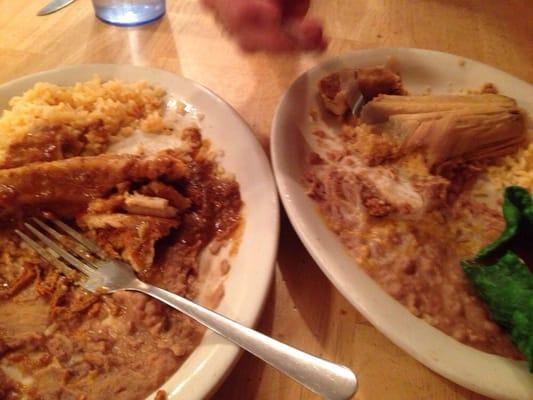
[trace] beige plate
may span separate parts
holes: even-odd
[[[465,60],[450,54],[418,49],[375,49],[358,51],[324,62],[300,76],[287,91],[277,109],[272,126],[271,147],[273,165],[279,192],[288,215],[303,243],[326,275],[344,296],[372,323],[396,344],[432,370],[465,387],[488,396],[504,399],[533,399],[533,376],[528,372],[526,363],[514,361],[479,351],[459,343],[416,317],[382,290],[348,255],[334,233],[329,230],[318,216],[314,203],[306,195],[301,184],[304,148],[300,128],[306,129],[309,111],[316,103],[316,81],[326,74],[345,67],[368,67],[386,63],[389,57],[394,56],[398,61],[403,81],[410,92],[417,93],[431,87],[433,93],[445,93],[451,89],[478,88],[484,83],[492,81],[503,94],[514,97],[522,107],[533,114],[533,90],[532,86],[501,71],[472,60]],[[383,366],[385,378],[387,373],[387,366]]]
[[[190,105],[205,115],[201,125],[203,135],[211,140],[215,149],[223,150],[222,164],[228,172],[234,173],[240,186],[241,194],[246,205],[244,211],[246,221],[238,252],[231,262],[232,267],[225,282],[225,295],[217,311],[248,326],[254,325],[260,314],[273,275],[279,228],[279,212],[277,195],[270,167],[264,152],[248,126],[231,106],[212,92],[196,83],[162,70],[124,65],[80,65],[39,73],[0,85],[0,110],[6,109],[9,98],[20,94],[38,82],[46,82],[67,85],[90,79],[96,74],[105,79],[118,78],[127,81],[144,81],[160,85],[172,95]],[[176,373],[161,387],[168,392],[171,400],[203,399],[211,393],[229,372],[240,354],[238,348],[209,331],[199,346]]]

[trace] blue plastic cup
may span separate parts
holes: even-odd
[[[165,0],[93,0],[96,17],[107,23],[120,26],[136,26],[146,24],[155,21],[165,14],[166,7]]]

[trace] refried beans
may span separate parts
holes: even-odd
[[[424,96],[409,96],[401,86],[401,79],[389,79],[392,72],[377,68],[375,72],[376,80],[383,75],[377,91],[358,117],[344,114],[350,110],[345,93],[351,85],[357,84],[357,73],[350,73],[345,80],[340,79],[335,93],[321,93],[322,105],[337,117],[343,128],[326,129],[324,121],[317,121],[310,131],[322,134],[310,136],[309,142],[316,144],[305,171],[304,181],[309,195],[316,203],[327,224],[338,236],[359,266],[413,314],[461,342],[484,351],[512,358],[523,358],[503,329],[492,320],[484,304],[476,295],[460,265],[460,260],[473,258],[479,250],[497,238],[505,227],[500,205],[491,200],[493,190],[472,190],[476,181],[501,156],[513,153],[526,142],[525,120],[513,99],[495,94]],[[332,99],[336,100],[345,107],[332,107]],[[321,81],[331,81],[330,75]]]

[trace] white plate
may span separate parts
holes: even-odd
[[[206,116],[201,123],[202,134],[211,140],[215,149],[221,149],[225,152],[221,162],[228,172],[234,173],[239,184],[244,204],[245,227],[238,253],[231,261],[232,266],[225,283],[225,295],[217,311],[247,326],[253,326],[260,314],[273,276],[279,229],[279,209],[277,195],[270,167],[264,152],[248,126],[231,106],[212,92],[196,83],[168,72],[149,68],[124,65],[79,65],[40,73],[15,80],[0,86],[0,110],[5,109],[10,98],[30,88],[37,82],[49,82],[61,85],[69,85],[92,78],[95,73],[104,79],[116,78],[130,82],[142,80],[159,85],[176,98],[193,106]],[[202,341],[182,366],[162,387],[169,395],[170,400],[202,399],[211,394],[236,362],[239,354],[238,348],[208,331]]]
[[[271,144],[272,160],[280,196],[290,219],[302,241],[322,270],[337,288],[367,319],[396,344],[431,369],[449,379],[472,390],[492,397],[504,399],[533,399],[533,375],[529,374],[526,363],[514,361],[473,349],[458,342],[415,317],[405,308],[382,290],[355,262],[346,252],[334,233],[329,230],[317,213],[315,205],[305,194],[302,182],[304,148],[299,128],[306,125],[309,110],[316,102],[317,80],[326,74],[344,67],[365,67],[383,64],[393,55],[399,62],[401,75],[407,89],[412,92],[422,92],[430,85],[433,93],[447,92],[452,88],[477,88],[488,81],[494,83],[501,92],[516,99],[529,113],[533,113],[533,91],[532,86],[501,71],[474,61],[443,53],[416,49],[375,49],[358,51],[328,61],[313,68],[298,78],[287,91],[277,109],[272,126]],[[385,377],[388,369],[384,365]]]

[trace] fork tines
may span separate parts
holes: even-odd
[[[97,245],[61,221],[55,219],[51,219],[55,226],[63,232],[62,234],[48,224],[37,218],[32,218],[33,224],[27,222],[23,224],[33,235],[37,240],[32,239],[31,237],[18,229],[15,230],[16,234],[31,248],[47,261],[61,269],[64,273],[68,274],[72,271],[67,267],[72,267],[79,271],[86,276],[90,276],[96,270],[95,257],[99,256],[102,252]],[[67,241],[67,237],[73,239]],[[65,242],[69,243],[68,248]]]

